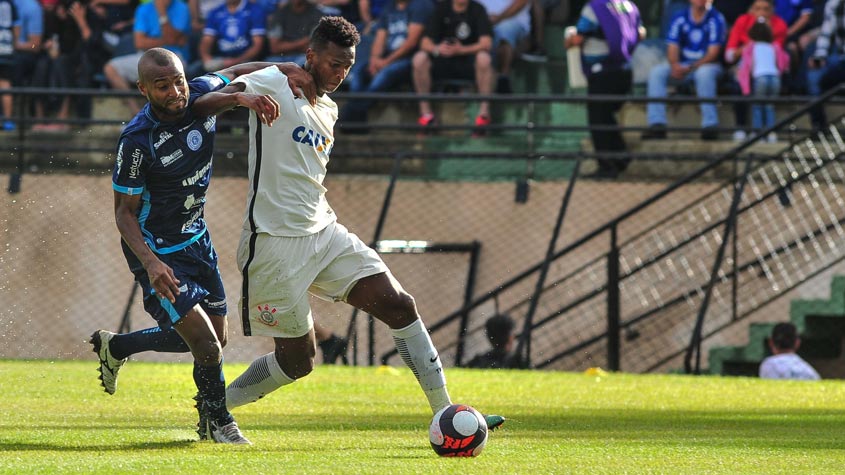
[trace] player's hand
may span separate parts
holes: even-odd
[[[180,293],[179,287],[180,281],[176,278],[172,268],[157,260],[150,264],[146,268],[151,285],[160,298],[166,299],[172,303],[175,303],[176,298]]]
[[[313,76],[308,72],[301,68],[296,68],[286,73],[291,90],[296,97],[303,98],[307,100],[312,105],[316,104],[317,91]]]
[[[274,98],[268,95],[264,95],[245,93],[240,93],[238,99],[239,105],[246,107],[255,112],[259,120],[264,124],[271,127],[273,123],[280,115],[280,106]]]

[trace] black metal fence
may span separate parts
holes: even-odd
[[[584,101],[619,99],[611,97],[493,96],[504,118],[485,139],[469,139],[470,123],[445,125],[436,136],[417,137],[412,121],[370,122],[370,135],[340,135],[327,181],[330,200],[343,223],[377,248],[404,286],[414,294],[445,362],[458,365],[486,347],[482,324],[497,311],[511,313],[521,328],[520,348],[536,368],[577,369],[594,366],[633,371],[680,369],[696,322],[721,240],[715,237],[729,212],[740,158],[763,164],[807,140],[801,97],[777,101],[798,111],[777,129],[795,142],[762,150],[751,141],[725,155],[707,151],[657,154],[644,148],[631,154],[635,160],[651,160],[673,170],[674,181],[637,180],[597,181],[578,178],[597,155],[580,149],[589,127],[584,123],[558,123],[554,103],[583,108]],[[134,330],[152,324],[137,301],[126,304],[133,288],[121,254],[111,212],[110,155],[123,120],[75,120],[73,133],[58,135],[30,132],[23,112],[18,131],[4,136],[0,166],[10,174],[10,190],[0,210],[0,326],[0,357],[87,358],[86,336],[97,327],[117,328],[122,320]],[[243,117],[221,117],[215,175],[207,211],[232,309],[237,308],[238,274],[233,258],[246,195],[245,171],[246,144]],[[384,328],[343,305],[313,301],[317,322],[351,338],[354,364],[392,363],[392,340]],[[787,319],[786,301],[736,291],[731,299],[720,293],[716,302],[735,302],[725,321],[702,325],[707,344],[728,343],[743,338],[729,324],[761,318],[758,310]],[[270,349],[268,341],[240,336],[238,317],[233,310],[228,360],[248,360]],[[782,286],[777,299],[823,294],[827,285],[808,271],[791,286]],[[803,174],[777,176],[770,172],[773,187],[813,185]],[[474,95],[431,95],[444,104],[478,101]],[[401,111],[419,95],[382,96]],[[722,273],[717,281],[740,289],[739,274]],[[669,130],[680,134],[698,132],[697,127],[683,125]],[[678,104],[700,102],[688,97],[667,99]],[[121,95],[102,91],[77,91],[73,94]],[[644,127],[623,123],[622,130],[631,133]],[[775,225],[780,222],[778,214],[763,206]],[[13,92],[32,96],[46,91],[21,90]],[[808,199],[800,205],[812,209],[817,203]],[[692,159],[709,164],[697,170]],[[634,105],[644,98],[625,98]]]

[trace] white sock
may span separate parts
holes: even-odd
[[[295,380],[286,375],[280,367],[276,359],[275,354],[271,352],[253,361],[247,370],[228,385],[226,389],[226,397],[227,407],[230,411],[235,408],[255,401],[283,386],[293,383]]]
[[[434,347],[427,330],[421,319],[417,319],[414,323],[404,328],[392,330],[394,341],[398,352],[402,359],[415,375],[429,402],[433,413],[451,404],[447,390],[445,377],[438,353]]]

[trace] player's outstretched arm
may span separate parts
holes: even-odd
[[[236,78],[270,66],[275,66],[283,73],[287,76],[290,87],[296,97],[301,97],[307,99],[311,105],[315,105],[317,93],[316,86],[312,75],[303,69],[295,63],[288,62],[284,63],[262,62],[250,62],[232,66],[214,73],[232,80]]]
[[[269,126],[280,116],[280,106],[272,96],[247,93],[243,92],[245,85],[241,83],[236,83],[227,86],[217,91],[205,94],[194,101],[191,110],[197,116],[206,116],[215,115],[237,107],[246,107],[254,111],[261,122]]]
[[[138,258],[147,272],[152,286],[159,296],[173,302],[180,292],[179,287],[180,282],[176,277],[172,269],[161,261],[145,242],[137,220],[137,211],[140,205],[140,195],[129,195],[114,191],[114,200],[115,222],[123,240]]]

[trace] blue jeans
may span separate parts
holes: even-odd
[[[351,91],[373,93],[387,91],[393,89],[403,83],[408,84],[411,80],[411,57],[406,57],[395,61],[384,68],[376,74],[365,88],[361,89],[351,89]],[[353,99],[345,104],[340,114],[340,122],[363,122],[367,120],[367,111],[374,102],[372,99]],[[369,76],[366,71],[362,71],[362,75]]]
[[[680,80],[670,78],[671,68],[667,62],[655,67],[650,71],[647,86],[647,93],[649,98],[665,98],[667,94],[667,87],[670,82],[675,85],[693,82],[699,98],[712,98],[716,97],[718,81],[722,73],[722,67],[714,63],[705,64],[699,67],[693,72]],[[647,121],[649,125],[660,124],[666,125],[666,107],[664,102],[655,102],[647,104]],[[717,107],[716,103],[702,103],[700,107],[702,118],[701,127],[717,126],[719,122]]]
[[[815,69],[810,68],[807,72],[807,89],[809,94],[813,96],[817,96],[823,93],[826,88],[832,86],[841,80],[842,70],[845,69],[845,58],[835,54],[830,54],[826,59],[826,67]],[[811,109],[811,119],[814,127],[822,127],[826,125],[827,120],[823,104]]]
[[[779,95],[781,86],[781,77],[773,75],[767,75],[758,77],[753,79],[753,97],[776,97]],[[752,106],[752,128],[759,131],[773,126],[775,122],[775,109],[773,104],[754,103]]]

